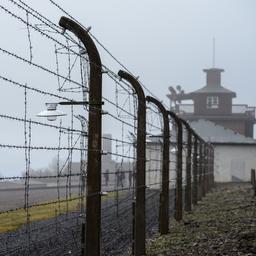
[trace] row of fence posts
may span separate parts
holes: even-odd
[[[171,118],[175,121],[177,129],[176,144],[177,146],[175,208],[175,220],[180,221],[183,217],[183,209],[191,212],[192,204],[196,205],[199,200],[210,190],[213,185],[214,180],[213,171],[213,149],[212,145],[203,141],[191,128],[187,122],[181,119],[174,113],[166,110],[162,103],[150,96],[145,97],[144,92],[138,80],[128,73],[120,70],[118,74],[120,78],[126,80],[134,89],[138,98],[136,158],[136,183],[134,209],[134,226],[133,251],[134,255],[139,256],[145,255],[145,242],[146,238],[145,233],[145,187],[146,129],[146,101],[150,102],[156,105],[163,116],[164,123],[162,169],[162,187],[160,198],[159,221],[159,233],[164,234],[169,233],[169,176],[170,134],[169,124]],[[82,228],[82,255],[93,256],[99,256],[101,253],[100,249],[101,239],[101,161],[102,148],[101,143],[102,113],[102,68],[100,56],[96,47],[87,30],[69,18],[61,17],[59,24],[64,30],[68,30],[75,34],[87,50],[90,66],[89,97],[88,155],[87,164],[87,182],[86,205],[86,218]],[[185,190],[185,204],[183,207],[183,181],[182,172],[183,168],[182,164],[183,138],[183,126],[187,129],[186,181]]]
[[[202,138],[198,136],[185,120],[183,120],[177,116],[173,113],[170,114],[174,117],[178,128],[177,131],[177,155],[176,178],[175,208],[175,219],[178,221],[182,220],[183,216],[183,209],[186,211],[192,211],[192,204],[196,205],[198,201],[202,199],[206,194],[212,188],[214,184],[214,151],[213,146],[209,143],[205,142]],[[182,145],[184,144],[183,139],[183,131],[182,126],[184,125],[187,132],[187,141],[186,164],[185,169],[186,173],[185,186],[185,194],[184,207],[183,204],[183,187],[182,166],[183,160]],[[160,229],[160,233],[163,234],[161,231]]]

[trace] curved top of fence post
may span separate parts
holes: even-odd
[[[162,114],[164,122],[163,133],[163,142],[162,163],[162,184],[161,199],[160,203],[159,220],[159,230],[161,234],[167,234],[169,231],[169,177],[169,159],[170,139],[169,118],[167,110],[165,108],[161,102],[154,98],[150,96],[146,96],[146,101],[150,102],[156,105]]]
[[[87,31],[74,21],[66,17],[61,17],[59,21],[59,25],[63,28],[68,30],[72,32],[81,40],[85,47],[87,51],[89,57],[91,72],[95,71],[99,73],[99,75],[98,79],[101,79],[102,73],[102,66],[100,56],[94,42]],[[90,79],[94,79],[94,77],[90,76]]]
[[[158,100],[153,97],[149,96],[146,96],[146,101],[153,103],[158,107],[162,114],[164,114],[166,110],[162,103]]]
[[[197,136],[197,135],[195,131],[193,131],[195,130],[191,128],[192,134],[196,140]]]
[[[149,96],[146,96],[146,101],[150,102],[156,105],[162,114],[163,115],[164,123],[164,130],[168,131],[168,134],[169,132],[169,123],[168,112],[161,102],[153,97]],[[169,134],[167,135],[169,138]]]
[[[146,104],[145,103],[145,95],[142,87],[136,78],[130,74],[122,70],[119,70],[118,75],[122,78],[128,81],[132,86],[135,90],[137,95],[138,95],[139,100],[139,104],[142,103]]]
[[[135,255],[145,255],[145,242],[146,236],[145,232],[146,228],[145,215],[145,186],[146,156],[146,101],[144,92],[140,84],[137,79],[130,74],[124,71],[119,70],[118,75],[122,78],[128,81],[134,89],[138,97],[137,131],[137,148],[136,152],[137,156],[136,161],[136,192],[135,215],[135,249]]]
[[[179,137],[178,135],[176,139],[179,140],[180,140],[178,144],[180,144],[179,146],[183,145],[182,144],[182,124],[181,120],[177,115],[177,114],[171,111],[167,111],[168,115],[170,115],[174,121],[177,126]]]
[[[189,125],[187,121],[181,118],[180,119],[181,123],[184,125],[187,130],[187,131],[192,133],[192,129],[190,125]]]
[[[180,118],[179,118],[177,114],[172,111],[167,111],[168,113],[173,119],[177,125],[178,126],[182,127],[182,123]]]
[[[192,129],[192,133],[194,137],[199,143],[204,142],[204,141],[192,128],[191,131]]]
[[[204,141],[194,130],[189,124],[186,120],[183,119],[178,117],[175,113],[172,112],[170,112],[170,116],[171,114],[172,113],[172,115],[174,119],[177,118],[178,118],[180,122],[184,125],[188,132],[190,132],[193,137],[194,135],[194,138],[202,142],[204,142]]]
[[[87,188],[86,211],[86,255],[100,255],[100,240],[101,218],[101,198],[100,194],[101,190],[101,140],[102,118],[101,114],[102,102],[102,69],[100,56],[96,47],[88,32],[81,26],[69,18],[61,17],[59,24],[62,27],[72,32],[80,39],[87,51],[89,58],[90,67],[89,96],[89,116],[88,139],[88,147],[89,149],[87,157]],[[97,108],[94,106],[97,105]]]

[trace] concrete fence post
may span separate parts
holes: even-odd
[[[186,162],[186,176],[185,195],[185,203],[184,201],[185,206],[184,207],[186,211],[191,211],[192,209],[192,198],[191,189],[191,175],[192,157],[192,132],[191,128],[188,123],[184,120],[181,120],[185,127],[186,127],[187,133],[187,143]]]
[[[170,111],[168,111],[169,115],[172,117],[175,122],[177,126],[177,152],[176,175],[176,181],[175,200],[175,219],[178,221],[182,220],[183,215],[183,211],[182,186],[182,155],[183,137],[182,124],[180,119],[174,112]]]
[[[118,73],[119,76],[129,82],[134,89],[138,97],[137,125],[137,138],[136,161],[136,187],[135,216],[135,226],[134,230],[135,234],[134,241],[134,250],[135,256],[140,256],[145,255],[145,242],[146,238],[145,229],[146,224],[145,217],[145,190],[146,160],[146,100],[144,92],[138,80],[128,73],[124,71],[120,70]]]
[[[168,113],[167,111],[161,102],[154,98],[150,96],[147,96],[146,99],[147,101],[152,103],[156,105],[161,113],[163,117],[163,143],[162,164],[162,185],[160,198],[159,217],[159,230],[160,234],[167,234],[169,230],[169,159],[170,151],[169,153],[170,147],[170,139],[169,118]]]
[[[203,172],[202,174],[203,170],[203,143],[200,137],[199,144],[199,159],[198,174],[199,178],[198,176],[198,200],[200,201],[202,198],[202,186]]]
[[[102,66],[99,53],[92,39],[87,31],[74,21],[66,17],[61,17],[59,24],[61,27],[70,31],[76,35],[83,44],[87,51],[90,65],[89,102],[88,148],[87,171],[87,182],[86,205],[86,249],[82,251],[87,253],[85,255],[96,256],[100,256],[101,222],[101,157],[102,117]]]

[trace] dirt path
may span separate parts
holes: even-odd
[[[213,193],[210,193],[194,208],[192,213],[186,213],[182,222],[178,223],[172,220],[170,228],[170,234],[157,238],[149,242],[147,249],[147,255],[151,256],[156,255],[194,255],[217,255],[221,256],[226,255],[238,255],[249,256],[256,255],[256,197],[253,197],[252,188],[250,184],[220,184],[214,189]]]

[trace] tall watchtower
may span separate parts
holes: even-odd
[[[194,121],[196,120],[203,119],[208,120],[227,128],[231,129],[236,132],[244,135],[248,137],[253,137],[253,127],[256,121],[255,116],[255,107],[250,107],[245,104],[233,104],[232,100],[236,97],[236,93],[222,86],[221,81],[221,74],[225,70],[218,68],[203,69],[206,74],[206,85],[199,89],[190,93],[181,93],[176,95],[175,98],[180,104],[176,105],[176,111],[180,116],[186,120]],[[194,104],[183,104],[183,100],[192,100]]]

